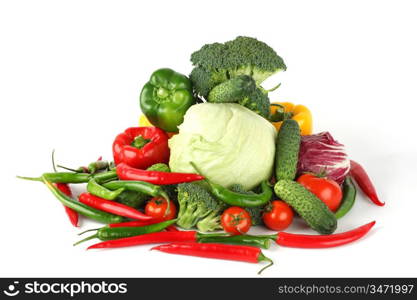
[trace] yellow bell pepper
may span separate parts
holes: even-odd
[[[139,126],[143,127],[152,126],[152,127],[155,125],[152,125],[145,115],[141,115],[139,121]]]
[[[139,121],[139,126],[144,127],[151,126],[149,127],[154,127],[154,125],[149,121],[145,115],[141,115]],[[166,132],[169,137],[171,137],[177,133],[174,132]]]
[[[283,120],[287,119],[291,119],[295,120],[299,124],[301,131],[301,135],[308,135],[312,134],[313,128],[313,124],[312,115],[310,111],[306,106],[302,105],[296,105],[292,103],[288,102],[275,102],[271,104],[271,122],[278,131],[282,124]]]

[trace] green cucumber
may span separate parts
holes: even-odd
[[[301,140],[300,128],[298,124],[295,120],[289,119],[284,121],[278,133],[277,140],[276,148],[275,167],[275,173],[277,181],[284,179],[290,180],[294,180],[296,176],[297,170],[298,158]]]
[[[253,78],[247,75],[241,75],[230,79],[214,87],[210,92],[208,96],[208,101],[215,103],[229,103],[238,102],[246,96],[250,94],[256,87],[255,80],[254,82]]]
[[[336,230],[337,224],[337,220],[334,215],[329,209],[326,204],[319,199],[315,195],[298,183],[293,181],[284,179],[277,182],[274,188],[276,195],[294,209],[307,223],[311,228],[322,234],[331,234]]]

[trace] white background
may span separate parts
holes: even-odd
[[[304,250],[274,247],[266,253],[277,262],[263,276],[417,276],[416,252],[417,170],[416,124],[416,10],[413,1],[155,1],[2,1],[0,5],[0,85],[1,159],[0,276],[244,276],[256,276],[259,265],[177,256],[148,251],[148,246],[105,251],[85,251],[85,246],[71,247],[80,230],[71,227],[62,207],[41,183],[20,181],[14,175],[35,176],[51,170],[50,153],[55,148],[57,160],[64,165],[77,166],[92,161],[100,155],[111,160],[111,144],[115,135],[127,127],[136,125],[139,115],[138,94],[153,70],[167,66],[187,75],[191,70],[189,55],[206,43],[227,41],[238,35],[254,36],[272,46],[285,60],[289,70],[281,74],[271,84],[282,81],[282,87],[269,97],[274,101],[285,100],[307,105],[313,111],[315,132],[327,130],[346,146],[351,157],[363,164],[371,175],[382,199],[388,204],[383,208],[373,205],[360,193],[352,212],[339,222],[338,233],[374,220],[378,223],[367,237],[353,244],[338,248],[322,250]],[[287,230],[294,232],[311,232],[300,226],[294,225]],[[95,223],[82,220],[82,229],[97,227]]]

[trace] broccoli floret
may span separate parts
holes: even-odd
[[[140,192],[133,191],[129,190],[124,190],[116,199],[116,201],[120,203],[131,207],[136,208],[142,207],[145,202],[151,198],[147,195]]]
[[[159,163],[155,164],[147,168],[148,171],[155,171],[166,172],[170,172],[170,170],[169,166],[163,163]]]
[[[169,185],[163,185],[162,188],[167,194],[170,200],[177,202],[177,194],[176,190],[177,186],[176,184],[173,184]],[[171,172],[171,171],[168,165],[163,163],[157,163],[147,168],[148,171],[154,171],[167,172]]]
[[[274,50],[266,44],[254,38],[240,36],[233,40],[223,44],[219,43],[208,44],[203,46],[202,48],[191,55],[191,61],[195,67],[190,76],[197,93],[205,98],[212,88],[218,84],[236,76],[243,75],[251,76],[259,87],[266,78],[279,71],[286,70],[286,65],[280,56],[278,56]]]
[[[207,98],[210,91],[217,85],[229,79],[228,78],[225,70],[221,71],[212,72],[207,70],[202,67],[195,67],[192,71],[190,75],[190,79],[192,82],[197,95]]]
[[[244,209],[250,214],[253,227],[254,226],[259,225],[263,223],[262,218],[263,213],[266,206],[262,207],[258,207],[246,208]],[[241,184],[233,184],[230,188],[232,191],[244,194],[254,194],[254,192],[252,191],[246,191]]]
[[[201,220],[197,222],[197,227],[199,231],[204,232],[214,231],[222,228],[221,223],[221,216],[218,211],[213,211]]]
[[[266,79],[277,72],[286,70],[286,66],[282,58],[269,46],[265,43],[250,37],[239,36],[235,40],[224,43],[228,50],[228,64],[234,66],[229,72],[231,77],[243,74],[252,76],[258,85],[259,85]]]
[[[240,104],[244,106],[262,116],[265,118],[268,118],[270,114],[270,103],[269,98],[267,94],[263,92],[261,88],[255,88],[252,93],[251,93],[238,102]]]
[[[215,199],[201,183],[191,182],[193,183],[187,183],[179,184],[177,188],[178,193],[179,213],[178,211],[177,224],[181,227],[187,229],[197,226],[202,231],[212,231],[218,229],[220,225],[220,215],[226,206],[226,205]]]

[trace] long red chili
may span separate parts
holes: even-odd
[[[79,197],[79,201],[89,206],[99,210],[114,214],[121,216],[130,218],[138,220],[148,220],[152,219],[152,217],[144,214],[141,212],[133,208],[123,204],[116,202],[104,199],[93,195],[89,193],[82,193]]]
[[[166,232],[159,232],[151,233],[135,236],[114,240],[104,241],[93,245],[88,247],[87,249],[110,248],[128,247],[131,246],[159,243],[178,242],[197,242],[197,231],[184,231],[170,232],[164,231]]]
[[[202,243],[184,242],[174,243],[161,245],[151,248],[151,250],[156,250],[172,254],[176,254],[194,256],[219,259],[231,260],[255,263],[263,261],[268,261],[270,264],[265,267],[258,272],[259,274],[265,269],[273,264],[272,260],[263,255],[261,249],[253,246],[232,245],[212,243],[200,244]]]
[[[64,206],[65,211],[71,223],[74,227],[78,227],[78,223],[79,217],[78,213],[72,209],[66,206]],[[65,194],[70,197],[72,197],[72,192],[68,184],[62,183],[57,183],[56,186],[59,190]]]
[[[358,163],[352,160],[350,162],[351,166],[350,173],[361,189],[371,201],[375,204],[379,206],[384,206],[385,204],[386,203],[380,201],[377,194],[376,190],[364,168]]]
[[[151,171],[133,168],[124,163],[119,163],[116,168],[116,172],[120,180],[128,180],[143,181],[159,185],[163,185],[176,184],[197,181],[205,179],[203,176],[197,174],[187,173],[178,173],[155,171]]]
[[[346,232],[336,234],[328,235],[307,235],[293,234],[284,232],[280,232],[274,236],[276,236],[276,243],[281,246],[301,248],[327,248],[340,246],[357,240],[367,234],[370,230],[375,224],[375,221],[374,221],[367,224]]]

